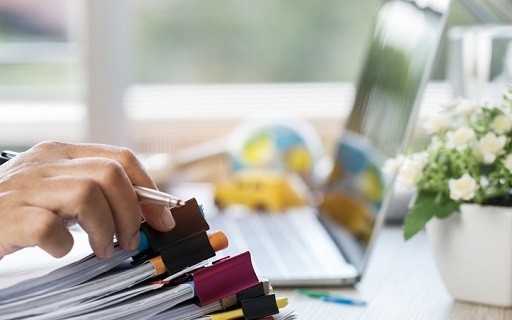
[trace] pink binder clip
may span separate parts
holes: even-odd
[[[226,297],[237,293],[260,282],[253,268],[250,253],[247,251],[238,255],[220,260],[207,267],[198,270],[192,273],[192,277],[195,288],[196,295],[199,301],[199,305],[203,306],[213,302],[218,301]]]

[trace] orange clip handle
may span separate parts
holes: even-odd
[[[221,231],[217,230],[209,234],[208,237],[210,244],[215,252],[219,251],[228,247],[229,242],[227,236]],[[160,255],[149,260],[150,263],[154,266],[155,270],[155,275],[158,276],[164,274],[167,270]]]

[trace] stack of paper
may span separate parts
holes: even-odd
[[[32,248],[24,250],[0,260],[0,319],[148,319],[193,319],[201,317],[208,319],[232,319],[239,317],[254,319],[275,315],[275,319],[294,319],[293,310],[286,309],[287,299],[273,296],[269,281],[260,279],[255,275],[249,251],[215,261],[215,252],[228,246],[223,232],[211,232],[195,199],[190,199],[185,205],[173,208],[172,212],[177,223],[174,229],[166,233],[158,232],[143,222],[141,228],[141,244],[137,250],[129,252],[116,247],[113,256],[107,259],[99,259],[87,250],[78,250],[85,247],[86,237],[83,233],[75,232],[75,247],[65,260],[54,261],[46,267],[40,262],[49,260],[39,257],[41,253]],[[31,261],[39,263],[30,269]]]

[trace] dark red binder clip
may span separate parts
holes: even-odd
[[[199,301],[199,305],[203,306],[213,302],[218,301],[242,291],[254,285],[258,284],[259,281],[253,268],[250,254],[248,251],[238,255],[220,260],[210,266],[199,269],[191,274],[195,289],[196,295]]]
[[[161,232],[154,229],[146,222],[141,223],[141,228],[145,235],[151,248],[134,257],[134,260],[145,260],[160,255],[168,272],[172,274],[183,269],[215,256],[215,252],[210,243],[206,231],[210,229],[196,200],[193,198],[186,201],[184,205],[175,207],[171,209],[176,225],[173,229],[167,232]]]

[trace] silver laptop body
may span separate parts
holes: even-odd
[[[422,91],[429,77],[446,21],[450,0],[421,1],[393,0],[385,3],[378,13],[367,56],[357,86],[355,101],[351,112],[340,135],[334,160],[334,170],[322,190],[323,199],[319,208],[305,208],[295,209],[279,214],[235,214],[231,212],[217,213],[207,217],[212,228],[226,231],[231,244],[225,255],[232,255],[249,249],[258,275],[271,280],[273,286],[325,286],[353,284],[361,279],[376,234],[383,222],[390,195],[390,182],[379,172],[384,160],[403,151],[411,135]]]

